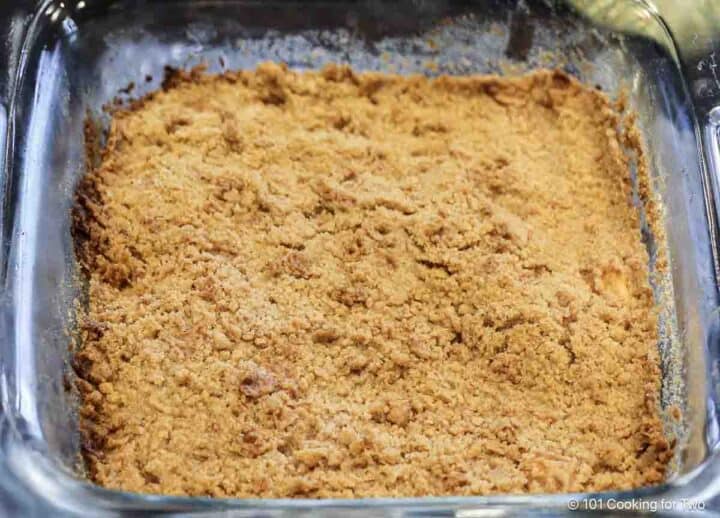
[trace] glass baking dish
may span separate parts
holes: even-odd
[[[717,397],[718,370],[717,217],[720,115],[712,110],[720,101],[720,81],[715,70],[713,32],[678,32],[648,3],[631,0],[608,1],[530,2],[484,0],[472,2],[374,1],[355,2],[229,1],[182,1],[166,2],[44,0],[34,7],[13,6],[2,32],[6,39],[7,78],[0,79],[0,139],[5,147],[0,159],[3,181],[0,261],[3,290],[0,330],[2,411],[0,461],[0,500],[14,511],[39,514],[162,511],[211,513],[232,510],[267,516],[297,512],[375,514],[453,514],[473,516],[539,513],[560,514],[578,508],[611,510],[642,501],[651,509],[677,510],[684,498],[699,503],[708,510],[718,505],[719,481]],[[654,195],[663,207],[671,272],[653,286],[661,309],[662,403],[669,433],[678,440],[669,482],[659,486],[614,493],[386,499],[215,499],[133,494],[103,489],[82,478],[72,366],[74,303],[83,298],[83,282],[77,273],[70,228],[75,184],[86,168],[84,128],[87,121],[104,128],[110,119],[103,106],[123,103],[160,87],[166,66],[186,68],[205,63],[210,72],[253,67],[264,60],[283,61],[295,69],[317,68],[328,62],[347,63],[358,69],[428,74],[518,74],[537,67],[559,67],[616,97],[623,90],[637,115],[651,170]],[[655,239],[645,227],[645,241],[654,257]],[[720,19],[708,2],[706,20]],[[675,406],[681,410],[680,420],[669,416]]]

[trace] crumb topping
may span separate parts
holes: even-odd
[[[83,316],[82,347],[76,356],[85,457],[93,481],[110,488],[152,493],[246,497],[339,497],[451,495],[624,489],[662,482],[671,451],[657,413],[660,384],[657,325],[637,211],[632,204],[628,162],[621,148],[620,115],[606,97],[561,72],[542,70],[515,79],[488,76],[427,78],[356,72],[340,65],[302,74],[268,62],[256,69],[210,76],[199,71],[173,73],[159,91],[114,116],[100,165],[87,175],[79,189],[74,225],[79,257],[89,277],[89,306]]]

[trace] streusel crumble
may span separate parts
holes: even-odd
[[[637,210],[632,206],[629,166],[621,147],[618,112],[605,96],[559,71],[538,71],[519,78],[479,77],[429,78],[355,72],[340,65],[302,74],[269,62],[253,70],[210,76],[199,72],[171,74],[162,90],[115,114],[100,165],[88,174],[79,190],[76,226],[79,256],[89,278],[89,305],[83,316],[82,348],[76,355],[83,401],[81,421],[90,476],[102,486],[140,492],[243,497],[332,497],[450,495],[625,489],[661,482],[671,453],[658,413],[660,383],[657,324]]]

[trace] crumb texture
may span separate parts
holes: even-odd
[[[519,78],[465,77],[431,79],[355,72],[340,65],[302,74],[268,62],[255,70],[214,76],[176,72],[162,90],[115,114],[101,162],[80,185],[74,227],[79,256],[89,278],[89,306],[83,315],[82,347],[77,354],[85,458],[92,478],[105,487],[153,493],[247,497],[339,497],[449,495],[625,489],[661,482],[671,453],[658,416],[659,377],[656,315],[622,141],[619,114],[604,96],[560,72],[538,71]]]

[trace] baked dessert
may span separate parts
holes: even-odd
[[[211,76],[198,71],[172,73],[161,90],[115,113],[100,164],[87,174],[78,191],[75,230],[79,257],[89,279],[89,306],[82,311],[82,346],[76,354],[85,458],[93,481],[110,488],[153,493],[247,497],[342,497],[448,495],[624,489],[662,482],[671,451],[659,417],[660,378],[656,314],[632,191],[619,109],[601,93],[558,71],[539,70],[522,77],[412,77],[356,72],[342,65],[301,73],[267,62],[256,69]]]

